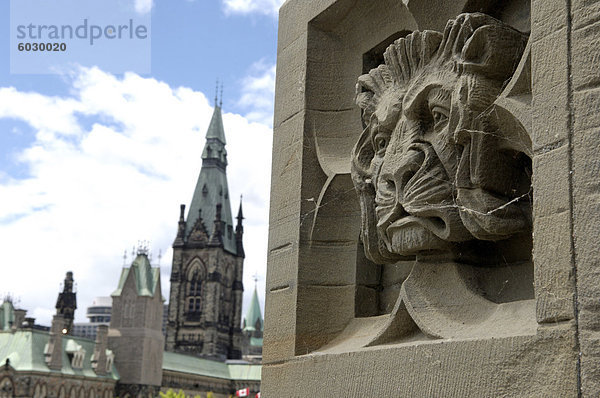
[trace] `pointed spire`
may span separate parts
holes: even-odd
[[[242,209],[242,203],[243,197],[244,196],[240,195],[240,203],[237,217],[236,217],[238,221],[238,226],[241,226],[242,222],[243,218],[244,220]]]
[[[220,224],[221,236],[214,239],[220,239],[220,243],[228,253],[236,254],[236,244],[234,230],[235,224],[233,220],[226,173],[227,159],[226,141],[218,93],[219,86],[217,88],[216,102],[211,120],[206,133],[206,142],[202,154],[202,165],[187,216],[184,242],[188,243],[201,209],[203,217],[206,223],[206,230],[209,236],[207,244],[213,236],[211,223],[216,217],[216,206],[219,202],[222,206]]]
[[[261,312],[260,305],[257,292],[257,286],[255,286],[252,298],[244,320],[244,331],[263,331],[263,320]]]
[[[216,216],[215,216],[213,232],[211,236],[209,244],[215,246],[221,246],[223,243],[223,228],[221,218],[222,203],[218,203],[216,206]]]
[[[210,145],[213,149],[213,154],[217,152],[219,148],[218,147],[226,144],[223,123],[222,119],[221,108],[217,106],[215,106],[208,129],[207,128],[206,139],[208,140],[212,139],[220,141],[218,142],[209,142],[207,141],[206,146]],[[203,152],[203,159],[205,154]]]
[[[181,204],[180,207],[180,215],[178,225],[178,230],[176,238],[173,244],[174,247],[179,247],[183,245],[185,241],[185,235],[186,223],[184,218],[185,208],[185,204]]]
[[[244,219],[243,215],[242,206],[242,195],[240,195],[240,203],[237,217],[237,224],[235,230],[236,248],[236,252],[239,257],[245,257],[245,254],[243,246],[243,229],[242,220]]]

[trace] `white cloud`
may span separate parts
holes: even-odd
[[[242,84],[242,95],[238,103],[240,107],[247,110],[245,117],[249,120],[265,124],[271,126],[273,119],[275,80],[275,76],[276,68],[275,64],[269,64],[262,60],[253,65],[248,76],[243,79]]]
[[[153,0],[135,0],[135,4],[134,2],[136,12],[143,14],[150,12],[153,6]]]
[[[285,0],[223,0],[223,5],[224,3],[226,13],[234,13],[245,14],[254,13],[277,16],[280,6],[283,4]]]
[[[16,179],[5,175],[0,182],[0,241],[5,242],[0,258],[4,266],[0,293],[8,291],[21,300],[21,306],[43,323],[49,323],[60,284],[66,271],[72,270],[78,287],[78,321],[84,321],[85,309],[95,297],[108,295],[115,289],[123,262],[123,251],[142,239],[150,240],[156,261],[159,248],[163,252],[162,269],[163,296],[168,297],[172,241],[175,235],[180,203],[189,203],[201,164],[200,156],[212,109],[205,95],[187,88],[173,88],[163,82],[129,73],[120,79],[98,69],[81,69],[71,83],[71,98],[54,97],[8,88],[0,88],[0,118],[14,118],[28,123],[35,131],[34,142],[19,154],[18,161],[29,170],[28,178]],[[268,126],[250,121],[239,115],[225,113],[223,117],[228,141],[228,173],[231,198],[244,194],[245,236],[245,301],[249,300],[253,284],[251,275],[257,272],[264,276],[266,267],[268,203],[270,179],[271,131]],[[261,297],[264,290],[264,279],[258,284]],[[237,211],[238,201],[233,199],[233,212]]]
[[[76,120],[73,113],[78,110],[79,105],[76,100],[45,96],[35,93],[26,93],[18,92],[13,88],[0,88],[0,118],[5,118],[9,117],[21,119],[27,119],[31,126],[39,130],[60,132],[62,134],[76,134],[80,133]]]

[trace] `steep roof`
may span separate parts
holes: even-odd
[[[261,377],[261,365],[251,364],[241,364],[237,363],[233,364],[223,362],[200,358],[194,356],[165,351],[163,355],[163,370],[185,373],[222,379],[231,380],[247,380],[260,381]]]
[[[119,281],[117,289],[112,294],[112,296],[120,296],[128,276],[132,271],[134,274],[137,293],[140,296],[144,296],[153,297],[155,293],[160,275],[160,272],[159,268],[152,268],[149,259],[145,253],[138,253],[130,268],[123,268]]]
[[[260,307],[256,286],[255,286],[252,298],[247,312],[244,321],[244,331],[255,331],[256,329],[257,322],[259,322],[261,332],[263,329],[263,320]]]
[[[221,106],[215,106],[211,120],[206,135],[206,139],[214,138],[219,140],[224,146],[226,143],[223,124],[221,112]]]
[[[11,366],[18,371],[32,371],[48,373],[55,372],[50,370],[45,362],[44,349],[49,340],[49,332],[45,331],[29,330],[18,330],[14,332],[0,332],[0,363],[4,364],[8,358]],[[65,375],[74,375],[104,379],[108,378],[115,380],[119,380],[119,375],[113,363],[111,372],[105,376],[100,376],[96,374],[91,365],[91,356],[93,355],[95,343],[91,340],[70,335],[65,335],[62,339],[62,368],[60,372]],[[73,347],[80,347],[85,350],[85,354],[81,369],[72,367],[66,351]]]
[[[188,212],[186,223],[185,238],[189,236],[200,215],[210,235],[213,231],[217,205],[221,203],[221,221],[223,225],[221,239],[225,250],[233,254],[237,253],[226,172],[227,160],[226,143],[220,106],[215,106],[211,121],[206,134],[206,142],[202,154],[202,165]]]

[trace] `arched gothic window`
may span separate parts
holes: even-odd
[[[15,396],[14,393],[14,385],[10,377],[4,377],[0,382],[0,398],[11,398]]]
[[[35,387],[34,392],[33,398],[46,398],[47,394],[47,389],[46,385],[40,382],[38,382]]]
[[[188,303],[188,312],[193,313],[199,313],[201,309],[202,300],[201,299],[202,285],[202,281],[195,275],[193,279],[189,282]]]
[[[190,279],[188,281],[187,304],[187,312],[192,315],[197,316],[201,313],[202,307],[202,302],[203,280],[202,275],[197,268],[192,274]]]

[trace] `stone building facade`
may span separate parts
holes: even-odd
[[[294,396],[527,397],[592,397],[600,395],[599,341],[600,297],[598,271],[600,219],[597,172],[600,168],[599,99],[600,8],[596,2],[562,0],[454,1],[420,0],[359,2],[351,0],[288,0],[280,9],[273,157],[272,185],[262,387],[264,397]]]
[[[0,312],[0,358],[2,362],[0,369],[0,396],[4,398],[25,397],[46,398],[50,397],[63,398],[79,397],[102,398],[111,398],[115,396],[116,383],[119,379],[119,374],[113,362],[114,355],[107,347],[107,329],[104,325],[95,341],[62,333],[68,322],[60,315],[54,315],[50,332],[34,327],[33,321],[24,321],[25,310],[15,310],[10,301],[5,301]]]
[[[241,202],[235,226],[232,217],[226,172],[227,160],[226,144],[220,105],[216,104],[206,136],[206,142],[202,155],[202,165],[187,217],[185,218],[185,205],[181,205],[181,211],[177,235],[173,245],[173,256],[166,339],[166,351],[185,353],[215,360],[240,359],[242,349],[241,314],[243,287],[242,281],[244,254],[242,242],[243,231]]]

